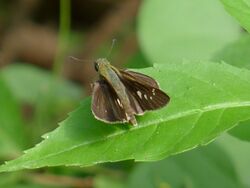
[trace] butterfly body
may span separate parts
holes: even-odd
[[[158,109],[166,105],[169,101],[169,97],[164,92],[160,90],[158,84],[154,79],[143,74],[125,70],[120,70],[111,65],[107,59],[101,58],[103,59],[98,59],[95,63],[95,69],[99,72],[100,78],[94,85],[93,90],[92,107],[92,111],[95,117],[100,120],[110,123],[124,122],[129,122],[134,125],[138,125],[135,116],[136,115],[142,115],[145,111]]]
[[[114,90],[117,95],[118,98],[116,100],[119,106],[124,109],[126,118],[122,121],[127,121],[127,120],[133,124],[137,124],[133,111],[133,110],[130,105],[129,99],[127,95],[126,89],[124,85],[118,76],[119,72],[115,67],[110,64],[107,60],[102,58],[103,59],[99,59],[96,61],[98,68],[98,70],[100,75],[100,79],[103,79],[107,81]]]

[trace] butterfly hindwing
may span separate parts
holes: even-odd
[[[92,111],[95,117],[100,120],[111,123],[120,122],[126,122],[126,115],[124,110],[121,105],[121,102],[118,97],[114,90],[111,87],[105,80],[100,80],[96,82],[95,81],[93,88],[92,107]]]

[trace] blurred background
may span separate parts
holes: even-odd
[[[68,113],[76,108],[84,98],[91,94],[90,85],[97,77],[93,67],[93,61],[100,57],[108,57],[114,66],[121,68],[141,68],[150,66],[154,63],[166,63],[170,61],[181,61],[186,58],[192,60],[229,60],[232,65],[237,63],[227,55],[229,45],[237,44],[244,38],[248,37],[245,32],[225,11],[219,1],[215,0],[204,2],[193,0],[188,1],[160,0],[151,1],[147,0],[52,0],[1,0],[0,6],[0,163],[21,156],[22,151],[32,147],[42,140],[41,135],[56,128],[59,122],[65,119]],[[134,187],[156,187],[163,188],[178,187],[182,188],[201,187],[250,187],[248,156],[250,147],[248,143],[243,144],[238,140],[228,135],[224,135],[214,144],[154,163],[135,163],[131,161],[99,165],[87,168],[67,167],[41,168],[37,170],[0,174],[0,186],[15,187],[95,187],[99,188]],[[81,62],[71,60],[70,55],[87,61]],[[116,42],[110,56],[109,54],[113,38]]]

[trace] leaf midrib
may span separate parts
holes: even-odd
[[[23,162],[23,166],[25,166],[25,164],[31,163],[33,162],[42,160],[59,155],[83,146],[92,144],[109,139],[120,135],[127,132],[139,129],[147,128],[153,124],[160,124],[160,123],[169,121],[183,117],[195,114],[196,113],[202,113],[210,111],[222,109],[227,108],[234,108],[248,106],[250,107],[250,101],[245,101],[243,102],[231,102],[221,103],[217,104],[209,105],[200,109],[194,109],[183,112],[178,113],[167,117],[168,118],[161,118],[160,121],[156,122],[157,121],[151,121],[147,124],[143,126],[139,127],[141,126],[134,127],[129,130],[117,132],[106,137],[101,139],[92,141],[85,143],[79,144],[75,146],[69,148],[56,153],[50,154],[41,158],[27,161],[28,162]],[[8,163],[5,164],[8,165]]]

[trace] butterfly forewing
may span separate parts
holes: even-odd
[[[152,87],[159,88],[159,86],[157,82],[157,81],[152,78],[148,76],[137,72],[126,70],[120,70],[120,72],[122,75],[123,79],[125,79],[134,80],[144,85],[148,85]]]
[[[119,122],[126,122],[126,115],[121,103],[115,92],[108,83],[104,80],[100,80],[96,82],[95,81],[93,88],[92,107],[92,111],[96,118],[106,122],[112,123]]]
[[[169,101],[169,96],[159,89],[157,82],[152,78],[142,74],[133,72],[131,71],[121,71],[121,76],[120,74],[121,80],[127,89],[127,93],[129,97],[131,106],[138,115],[142,115],[145,111],[158,109],[166,105]]]

